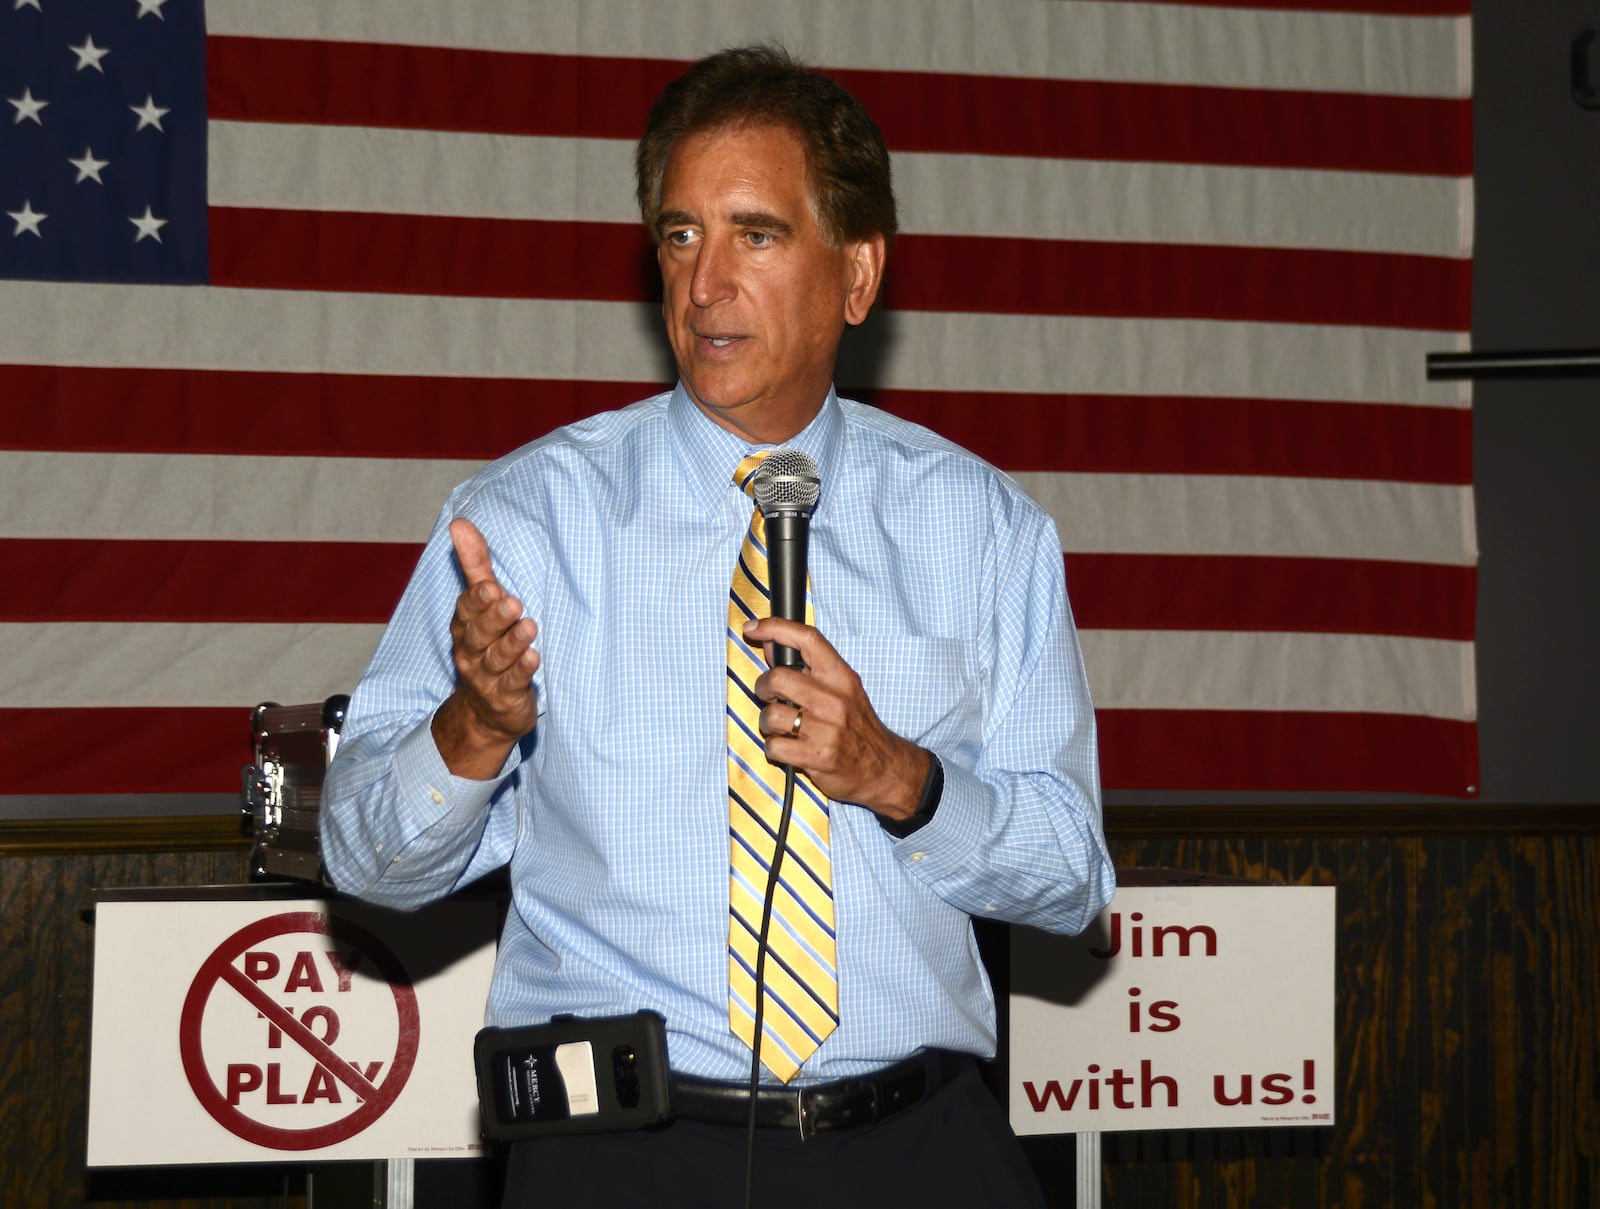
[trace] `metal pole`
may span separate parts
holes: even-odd
[[[1101,1136],[1099,1130],[1076,1133],[1076,1209],[1101,1209],[1101,1175],[1102,1159]]]
[[[414,1160],[409,1158],[387,1160],[385,1167],[385,1186],[384,1209],[414,1209]]]
[[[1600,349],[1583,350],[1531,350],[1494,352],[1428,353],[1426,357],[1426,375],[1429,380],[1450,380],[1484,378],[1600,377]]]

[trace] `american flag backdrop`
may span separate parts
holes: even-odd
[[[893,151],[904,230],[890,258],[887,306],[845,344],[840,390],[929,425],[1012,473],[1056,518],[1101,729],[1108,789],[1475,792],[1474,552],[1468,388],[1424,381],[1425,352],[1467,347],[1471,276],[1471,131],[1468,0],[1267,0],[1246,4],[955,0],[0,0],[0,796],[150,794],[229,792],[248,756],[248,708],[348,691],[360,673],[448,488],[485,461],[574,418],[654,392],[672,380],[647,244],[632,201],[631,152],[651,98],[688,60],[729,43],[774,39],[843,80],[874,112]]]

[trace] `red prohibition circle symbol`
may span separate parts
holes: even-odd
[[[249,1142],[272,1149],[302,1151],[334,1145],[359,1133],[380,1117],[399,1096],[416,1061],[420,1029],[417,999],[407,974],[394,954],[373,934],[347,920],[315,912],[290,912],[258,920],[230,936],[201,964],[185,999],[180,1020],[180,1051],[187,1080],[206,1111],[228,1131]],[[287,1010],[233,963],[253,945],[292,932],[328,936],[358,952],[388,984],[397,1014],[398,1032],[395,1054],[382,1080],[374,1084],[358,1067],[339,1056],[328,1042]],[[358,1102],[353,1111],[335,1121],[297,1130],[264,1123],[246,1114],[220,1089],[205,1061],[202,1045],[202,1020],[213,993],[225,985],[240,995],[292,1044],[302,1047],[326,1076],[344,1086]]]

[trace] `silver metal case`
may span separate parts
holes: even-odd
[[[284,879],[330,885],[322,866],[318,826],[325,772],[335,753],[349,700],[348,695],[338,694],[320,703],[284,706],[269,702],[257,706],[250,715],[256,761],[242,769],[243,830],[254,837],[251,870],[255,879]]]

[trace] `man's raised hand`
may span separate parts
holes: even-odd
[[[449,534],[468,586],[458,597],[450,628],[457,679],[456,689],[433,716],[432,733],[443,760],[454,775],[485,781],[497,775],[512,747],[537,723],[537,704],[531,681],[540,659],[533,645],[538,626],[523,614],[523,605],[494,578],[487,541],[472,523],[459,517],[451,522]]]

